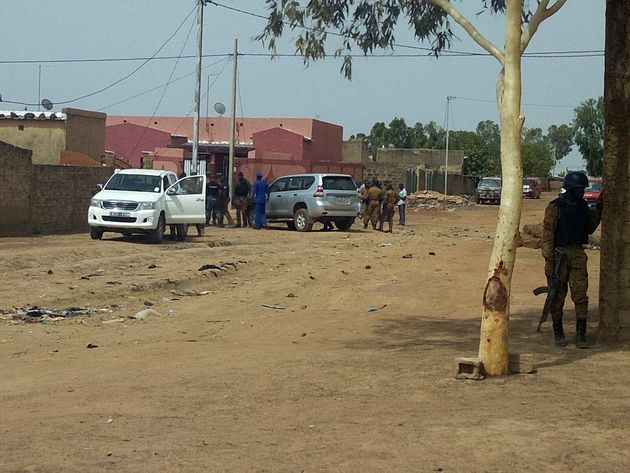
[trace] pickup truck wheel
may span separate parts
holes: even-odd
[[[349,230],[354,222],[354,218],[345,218],[347,219],[338,220],[334,222],[336,227],[341,231],[345,231]]]
[[[151,231],[150,235],[150,239],[151,243],[157,244],[161,244],[164,234],[166,225],[164,215],[160,215],[157,225],[155,229]]]
[[[307,209],[301,208],[295,212],[294,216],[293,221],[295,228],[298,232],[307,232],[311,231],[313,226],[313,222],[311,222],[309,218]]]
[[[176,226],[177,240],[179,241],[183,241],[186,239],[188,231],[188,227],[190,227],[186,224],[178,224]]]
[[[104,233],[102,229],[98,227],[91,227],[90,229],[90,233],[91,239],[95,240],[99,240],[102,238],[103,234]]]

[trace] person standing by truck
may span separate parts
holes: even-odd
[[[243,172],[239,171],[237,175],[238,177],[238,182],[235,189],[235,202],[237,227],[248,227],[249,203],[250,185],[248,181],[244,176]]]
[[[261,171],[256,171],[256,182],[253,187],[253,198],[255,209],[255,224],[254,229],[266,228],[266,212],[265,208],[268,197],[268,186],[264,179]]]
[[[363,222],[364,224],[364,228],[366,230],[370,221],[373,229],[376,229],[380,220],[381,208],[381,202],[383,199],[383,193],[378,180],[374,180],[370,188],[368,189],[367,194],[368,205],[366,211]]]
[[[220,189],[215,174],[211,174],[207,180],[206,189],[206,226],[210,225],[210,221],[212,220],[215,226],[220,219],[219,198]]]

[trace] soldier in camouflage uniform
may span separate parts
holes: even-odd
[[[384,222],[388,222],[389,226],[389,230],[386,232],[392,233],[393,223],[394,210],[397,203],[398,199],[397,193],[393,189],[392,184],[388,182],[386,185],[386,190],[383,201],[383,206],[378,230],[383,231],[384,227]]]
[[[562,324],[564,300],[567,294],[567,289],[571,288],[571,297],[575,305],[576,321],[576,344],[578,348],[588,348],[586,337],[588,306],[587,290],[588,286],[587,257],[583,247],[588,241],[588,235],[594,232],[600,222],[603,202],[600,198],[595,209],[590,209],[583,198],[584,191],[588,184],[587,176],[580,172],[571,172],[566,175],[563,185],[565,192],[546,207],[543,226],[542,254],[545,260],[545,273],[549,281],[554,273],[556,258],[562,258],[557,271],[560,282],[556,296],[552,303],[550,311],[552,318],[555,343],[559,346],[567,346]]]
[[[363,221],[364,225],[364,229],[367,229],[368,222],[371,222],[373,229],[375,229],[380,219],[381,202],[383,198],[383,192],[380,187],[380,183],[376,180],[374,180],[371,187],[368,189],[367,194],[368,206]]]

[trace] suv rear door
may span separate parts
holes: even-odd
[[[350,176],[338,175],[323,175],[322,182],[324,197],[324,209],[333,211],[348,210],[348,211],[356,209],[358,200],[357,188],[356,184]]]
[[[205,177],[201,175],[187,177],[180,180],[167,189],[165,197],[166,222],[170,224],[183,223],[191,224],[205,222]]]

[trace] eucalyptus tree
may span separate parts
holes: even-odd
[[[521,58],[542,22],[558,12],[567,0],[479,0],[483,12],[504,15],[505,42],[503,46],[496,45],[479,31],[471,20],[461,13],[452,0],[266,0],[269,13],[268,23],[258,38],[266,42],[272,52],[276,50],[277,40],[288,28],[296,33],[295,46],[306,62],[327,56],[326,47],[332,36],[337,42],[333,54],[342,58],[342,72],[350,79],[352,71],[352,48],[357,47],[367,55],[375,50],[395,47],[395,28],[399,21],[406,21],[419,41],[429,41],[434,54],[438,55],[449,48],[454,37],[453,23],[457,24],[482,48],[498,61],[499,71],[496,86],[496,95],[500,116],[501,138],[501,162],[503,187],[496,234],[483,297],[483,308],[479,355],[489,376],[508,374],[508,330],[510,287],[515,258],[522,205],[522,179],[521,134],[525,118],[521,113]]]

